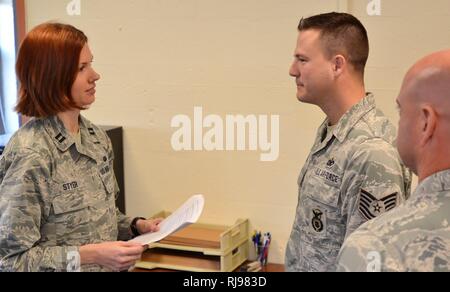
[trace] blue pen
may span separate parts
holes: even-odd
[[[253,242],[255,247],[255,253],[257,257],[258,255],[258,234],[256,230],[255,229],[252,239]]]

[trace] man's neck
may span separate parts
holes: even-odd
[[[416,158],[415,164],[419,181],[420,183],[428,177],[436,173],[446,170],[450,168],[450,149],[448,146],[448,127],[444,127],[443,122],[442,124],[437,126],[435,131],[432,136],[428,139],[426,143],[422,145],[417,141],[417,149],[414,153]]]
[[[80,111],[78,110],[71,110],[73,111],[68,111],[60,113],[57,114],[58,118],[62,121],[65,127],[70,134],[75,135],[78,133],[79,129],[79,121]]]
[[[449,155],[441,155],[441,153],[431,158],[430,159],[430,155],[426,155],[429,157],[424,157],[419,163],[420,167],[417,169],[417,173],[419,182],[420,183],[430,176],[436,173],[437,173],[450,169],[450,159],[448,159]],[[440,153],[438,152],[431,152],[434,153]]]
[[[364,86],[360,85],[361,86],[351,86],[345,87],[341,90],[337,90],[330,96],[325,100],[327,101],[321,108],[328,118],[330,125],[336,125],[339,121],[350,109],[361,101],[366,96],[366,92]]]

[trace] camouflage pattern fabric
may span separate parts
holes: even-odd
[[[319,128],[315,143],[298,179],[299,197],[295,220],[286,251],[285,265],[287,271],[335,271],[337,256],[345,238],[363,223],[393,208],[402,202],[410,194],[411,174],[402,164],[395,146],[396,129],[381,112],[376,109],[374,97],[370,94],[343,116],[331,133],[327,133],[328,119]]]
[[[112,241],[130,239],[129,228],[131,220],[119,212],[115,206],[115,197],[119,191],[113,170],[113,152],[111,143],[105,132],[80,116],[80,129],[81,143],[71,136],[57,116],[45,119],[33,119],[22,128],[13,136],[0,159],[0,271],[105,271],[102,267],[94,265],[79,266],[79,247],[84,245]]]
[[[394,271],[411,272],[450,272],[450,169],[436,174],[429,177],[422,182],[408,201],[396,209],[365,224],[351,235],[345,242],[338,259],[337,271],[359,271],[390,272]]]

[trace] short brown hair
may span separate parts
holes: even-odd
[[[16,71],[20,85],[19,96],[19,101],[16,107],[16,111],[24,115],[31,117],[43,118],[55,115],[60,112],[80,107],[75,104],[71,92],[72,86],[75,81],[79,68],[80,54],[83,48],[87,43],[88,39],[83,32],[70,25],[55,23],[45,23],[36,27],[28,33],[21,45],[20,48],[16,65]]]
[[[332,13],[321,14],[301,19],[298,29],[301,31],[312,29],[316,29],[320,31],[322,44],[324,51],[330,58],[337,54],[342,54],[353,66],[356,71],[364,76],[364,72],[369,54],[369,43],[367,31],[361,22],[355,16],[345,13],[330,12]]]

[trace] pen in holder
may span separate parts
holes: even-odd
[[[267,265],[268,261],[268,257],[271,240],[271,235],[269,232],[263,234],[260,232],[255,231],[253,236],[252,239],[255,250],[256,260],[260,262],[262,266],[263,265]]]

